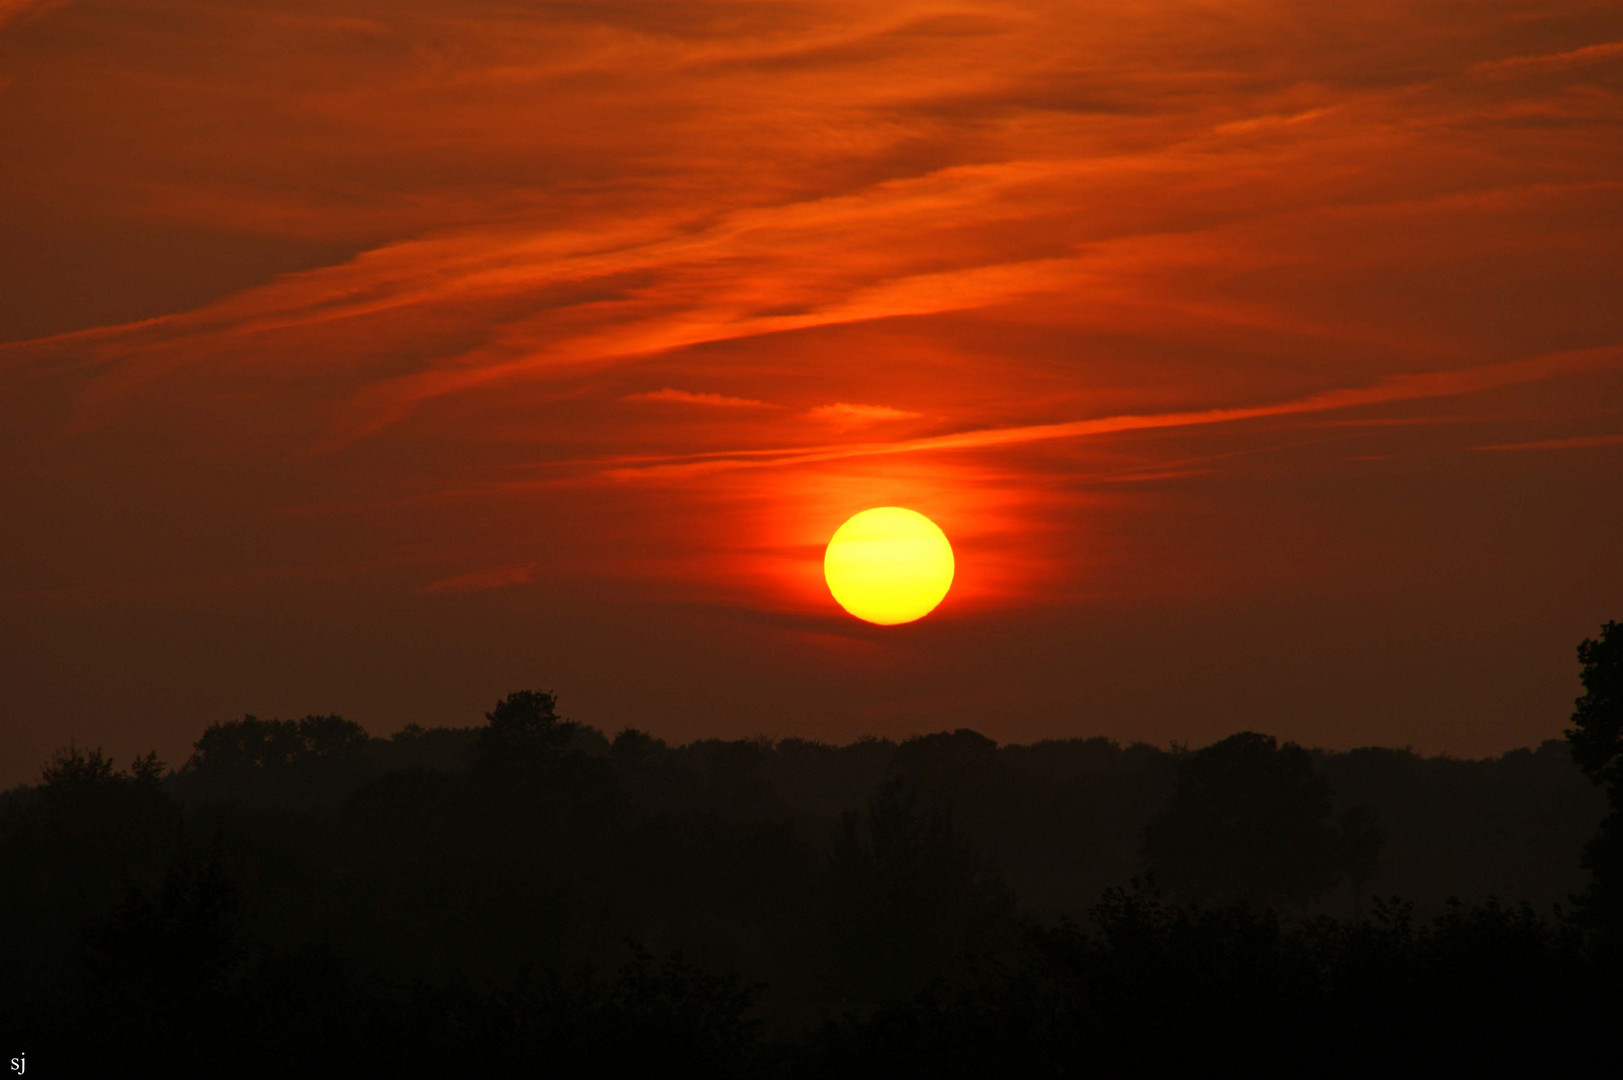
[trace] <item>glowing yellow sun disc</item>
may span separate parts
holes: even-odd
[[[828,543],[824,561],[825,577],[834,599],[850,614],[874,624],[893,625],[915,621],[934,609],[947,594],[954,576],[955,564],[952,548],[942,530],[926,516],[901,507],[879,507],[859,512],[840,526]]]

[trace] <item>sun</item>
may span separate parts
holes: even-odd
[[[878,625],[895,625],[918,620],[938,606],[952,585],[955,568],[953,550],[943,531],[927,517],[915,511],[899,507],[877,507],[860,512],[843,523],[828,542],[824,562],[825,577],[834,599],[853,616]]]

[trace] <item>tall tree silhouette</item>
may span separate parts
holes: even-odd
[[[1585,849],[1583,864],[1591,872],[1589,887],[1579,903],[1587,917],[1614,935],[1623,936],[1623,626],[1609,620],[1601,629],[1599,638],[1583,640],[1577,651],[1585,693],[1575,701],[1572,725],[1565,733],[1575,761],[1594,783],[1604,785],[1611,811]]]
[[[969,955],[994,950],[1012,925],[1016,901],[1005,883],[983,863],[942,810],[920,811],[915,793],[902,776],[894,776],[883,784],[863,815],[847,814],[831,845],[826,878],[837,980],[859,1000],[875,1000],[910,991]]]
[[[1332,788],[1314,769],[1311,754],[1292,742],[1280,746],[1272,736],[1244,731],[1192,754],[1179,763],[1178,782],[1170,801],[1146,826],[1141,851],[1153,880],[1182,900],[1215,904],[1242,903],[1299,907],[1327,892],[1345,875],[1361,882],[1371,876],[1381,835],[1365,812],[1353,812],[1340,828],[1331,819]]]

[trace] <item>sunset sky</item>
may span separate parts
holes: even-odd
[[[1001,741],[1089,735],[1200,745],[1243,728],[1331,748],[1374,743],[1478,756],[1560,735],[1578,689],[1573,646],[1623,610],[1623,7],[1614,0],[1375,0],[1357,5],[1266,0],[808,0],[604,0],[496,4],[415,0],[0,0],[0,782],[17,783],[68,740],[178,761],[207,721],[336,711],[384,735],[407,723],[468,725],[509,689],[552,688],[567,715],[611,732],[633,725],[670,739],[761,734],[839,740],[970,726]],[[837,608],[822,581],[822,545],[849,515],[884,504],[927,513],[953,540],[959,576],[939,610],[908,627],[866,627]]]

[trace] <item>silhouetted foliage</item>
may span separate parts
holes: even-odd
[[[1403,1061],[1534,1061],[1619,1002],[1617,957],[1578,923],[1491,901],[1444,907],[1449,891],[1550,900],[1576,888],[1579,853],[1605,802],[1557,742],[1476,763],[1376,748],[1320,754],[1247,733],[1192,753],[1092,738],[1003,747],[971,730],[835,746],[799,739],[702,740],[678,746],[631,729],[612,739],[560,718],[553,694],[526,690],[499,701],[479,728],[409,728],[382,740],[335,716],[211,724],[176,774],[148,754],[123,771],[98,750],[70,747],[48,762],[39,784],[0,794],[0,1029],[29,1033],[73,1074],[285,1073],[294,1061],[326,1074],[591,1076],[661,1070],[710,1075],[1035,1075],[1186,1070],[1223,1059],[1271,1071],[1373,1073],[1402,1046]],[[1338,879],[1413,892],[1415,909],[1377,899],[1369,913],[1313,900]],[[1175,902],[1118,886],[1141,872],[1139,839]],[[1519,1008],[1542,1028],[1510,1025]]]
[[[99,750],[73,747],[56,754],[42,771],[40,786],[15,792],[0,805],[0,941],[0,1018],[25,1007],[47,1008],[74,995],[73,963],[81,947],[84,928],[111,908],[128,889],[156,881],[179,851],[182,839],[182,811],[163,791],[158,779],[162,769],[154,754],[138,759],[132,772],[122,772]]]
[[[1595,784],[1604,786],[1611,811],[1584,850],[1583,865],[1591,874],[1587,890],[1580,899],[1581,910],[1591,922],[1606,929],[1613,936],[1623,940],[1623,626],[1610,621],[1602,627],[1599,638],[1584,640],[1577,649],[1585,693],[1575,701],[1572,725],[1565,733],[1575,762]]]
[[[920,813],[915,792],[902,776],[885,781],[863,815],[847,814],[830,847],[825,883],[828,894],[828,917],[838,981],[856,1001],[880,1001],[917,987],[965,957],[997,949],[1012,928],[1016,901],[1002,880],[987,870],[942,810]]]
[[[367,741],[368,735],[359,725],[335,715],[308,716],[300,720],[264,720],[248,715],[241,721],[211,724],[196,743],[193,755],[183,767],[183,772],[200,773],[283,766],[353,752]]]
[[[225,802],[290,806],[337,799],[366,772],[364,753],[370,738],[361,726],[335,715],[311,715],[299,720],[261,719],[250,714],[242,720],[211,724],[203,733],[176,778],[179,790],[189,799]]]
[[[527,758],[559,751],[569,742],[577,725],[558,719],[555,696],[544,691],[527,690],[510,694],[485,715],[488,724],[480,733],[480,750],[488,759],[502,761]]]
[[[41,781],[48,790],[59,793],[93,788],[114,781],[117,771],[113,761],[104,755],[100,749],[85,751],[74,745],[54,755],[41,774]]]
[[[1355,916],[1361,906],[1361,898],[1367,885],[1378,874],[1380,851],[1385,839],[1385,833],[1366,806],[1354,806],[1344,812],[1340,819],[1336,843],[1337,869],[1351,885],[1354,897]]]
[[[169,869],[155,897],[132,885],[110,917],[90,932],[84,971],[87,987],[87,1019],[107,1042],[142,1060],[161,1055],[177,1065],[206,1066],[231,1050],[220,1012],[230,984],[244,958],[236,918],[237,896],[216,855],[200,862],[182,858]],[[176,1048],[153,1037],[190,1027],[206,1037]]]
[[[1605,795],[1583,778],[1562,740],[1548,740],[1534,750],[1522,749],[1479,761],[1422,756],[1409,750],[1368,747],[1315,755],[1316,769],[1334,786],[1337,815],[1366,805],[1385,836],[1372,886],[1377,892],[1404,894],[1428,914],[1437,912],[1450,895],[1474,899],[1498,896],[1530,900],[1543,908],[1563,902],[1584,883],[1580,862],[1583,845],[1605,812]],[[1334,894],[1324,903],[1340,905]]]
[[[1623,628],[1613,621],[1602,626],[1599,638],[1584,640],[1577,649],[1585,693],[1576,700],[1571,727],[1565,732],[1575,761],[1594,782],[1616,788],[1623,768]]]
[[[1332,822],[1332,787],[1315,771],[1311,754],[1292,743],[1279,746],[1273,737],[1248,732],[1237,734],[1189,755],[1179,763],[1177,786],[1165,808],[1151,821],[1144,833],[1143,850],[1148,868],[1157,883],[1182,900],[1223,905],[1246,902],[1261,906],[1300,907],[1329,891],[1343,876],[1366,882],[1373,875],[1382,833],[1365,811],[1349,812],[1339,829]]]
[[[793,1071],[804,1078],[861,1075],[919,1077],[1161,1075],[1222,1071],[1267,1075],[1558,1075],[1575,1069],[1623,999],[1615,957],[1593,950],[1571,923],[1543,918],[1524,907],[1457,905],[1432,920],[1418,921],[1403,903],[1379,902],[1369,919],[1290,921],[1251,906],[1169,906],[1151,891],[1111,889],[1084,922],[1032,928],[1013,962],[989,964],[933,985],[916,998],[826,1024],[803,1048]]]

